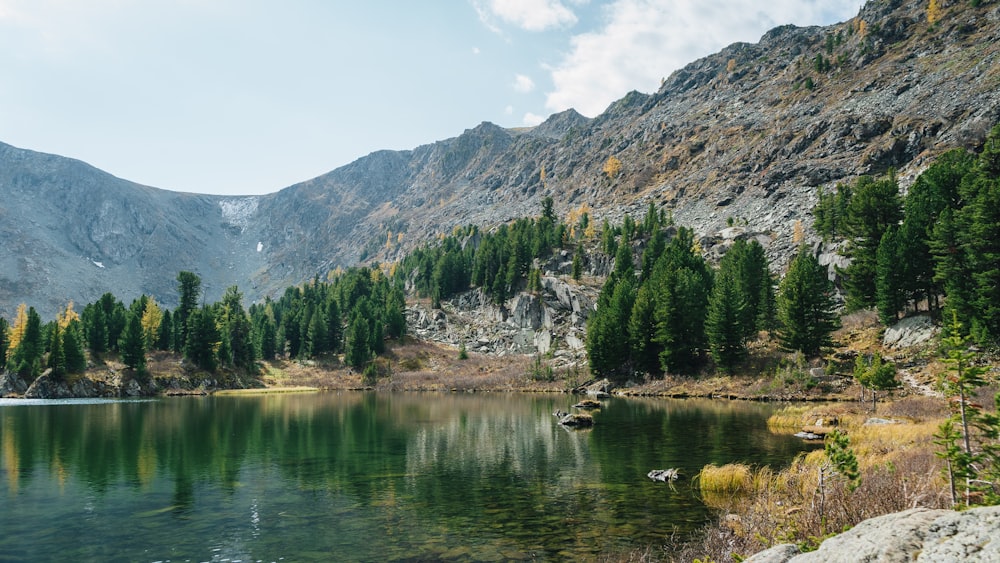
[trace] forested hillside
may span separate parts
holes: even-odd
[[[484,231],[536,214],[546,196],[552,198],[555,214],[562,216],[586,206],[595,228],[606,220],[619,227],[626,212],[641,218],[650,203],[692,230],[707,254],[731,224],[755,235],[778,272],[796,254],[795,225],[800,220],[807,242],[816,241],[809,213],[822,188],[828,194],[864,175],[879,177],[894,168],[903,190],[935,157],[953,148],[976,149],[1000,117],[1000,6],[993,2],[943,4],[930,22],[925,1],[880,0],[868,2],[853,20],[826,27],[778,27],[753,44],[735,44],[669,75],[655,94],[630,93],[591,120],[568,109],[535,128],[511,130],[484,123],[452,138],[405,151],[379,151],[329,173],[266,196],[218,197],[168,192],[120,180],[77,161],[0,145],[0,240],[9,251],[0,255],[0,314],[12,318],[19,302],[32,303],[49,318],[69,301],[92,302],[108,291],[128,302],[146,293],[169,307],[177,306],[172,272],[197,272],[209,300],[220,300],[227,287],[239,285],[249,303],[278,298],[285,288],[360,263],[395,262],[422,244],[470,224]]]

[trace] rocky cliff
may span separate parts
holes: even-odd
[[[631,92],[592,120],[566,110],[534,128],[509,130],[485,122],[453,138],[406,151],[380,151],[319,177],[263,197],[229,198],[173,193],[128,183],[73,160],[0,146],[0,310],[8,317],[19,302],[28,302],[50,315],[68,299],[88,303],[107,290],[126,300],[146,292],[171,307],[176,303],[174,275],[183,268],[200,273],[209,299],[217,298],[226,286],[238,284],[251,300],[359,260],[393,260],[414,246],[462,224],[496,225],[520,216],[538,214],[542,197],[552,196],[560,213],[588,204],[593,218],[618,221],[625,212],[640,213],[650,202],[670,210],[679,223],[693,226],[709,247],[729,223],[764,242],[778,263],[790,253],[795,222],[808,223],[818,188],[896,167],[905,185],[934,156],[954,146],[976,147],[1000,117],[1000,4],[945,1],[941,19],[930,24],[923,0],[870,0],[853,20],[828,27],[778,27],[754,44],[735,44],[675,72],[651,95]],[[611,156],[622,162],[618,174],[605,174],[603,166]]]

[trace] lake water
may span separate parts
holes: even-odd
[[[133,402],[46,402],[0,401],[0,561],[276,561],[545,560],[590,559],[600,553],[666,543],[671,534],[683,538],[711,518],[690,480],[705,464],[736,461],[781,466],[806,447],[799,439],[771,434],[764,424],[773,407],[767,405],[696,400],[608,400],[595,415],[594,429],[574,432],[556,425],[554,409],[569,410],[575,399],[567,395],[314,393],[304,394],[168,398]],[[685,477],[672,486],[647,479],[648,470],[679,467]]]

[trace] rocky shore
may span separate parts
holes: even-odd
[[[877,517],[864,521],[848,531],[825,540],[815,552],[803,553],[794,544],[781,544],[746,559],[746,563],[807,563],[910,562],[963,563],[1000,561],[1000,506],[990,506],[958,512],[950,510],[918,508]]]

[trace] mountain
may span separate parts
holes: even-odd
[[[672,73],[652,95],[630,92],[593,120],[568,109],[534,128],[506,129],[484,122],[454,138],[404,151],[378,151],[329,173],[263,197],[219,197],[166,192],[119,179],[77,161],[0,145],[0,275],[0,313],[9,318],[19,301],[33,304],[48,316],[69,299],[88,303],[107,290],[126,300],[147,292],[168,306],[176,305],[175,273],[184,268],[201,274],[209,301],[236,283],[252,301],[358,260],[394,260],[414,246],[463,224],[493,225],[539,212],[541,198],[551,194],[560,213],[588,204],[592,219],[618,221],[626,211],[638,215],[651,203],[670,210],[678,223],[689,225],[708,240],[731,223],[756,234],[778,261],[790,251],[796,221],[808,227],[818,188],[897,168],[904,187],[933,157],[953,147],[976,148],[1000,117],[1000,10],[996,1],[946,3],[939,20],[929,24],[925,1],[871,0],[848,22],[825,27],[778,27],[754,44],[737,43]],[[621,171],[611,177],[602,170],[611,156],[621,161]]]

